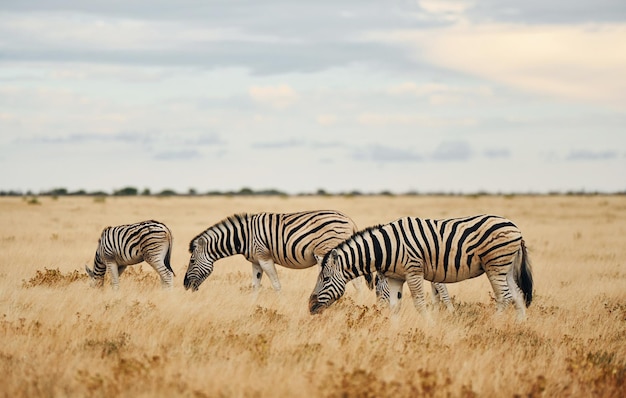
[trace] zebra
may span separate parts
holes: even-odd
[[[185,289],[195,291],[212,272],[214,261],[241,253],[252,265],[252,287],[257,291],[260,286],[263,273],[267,273],[274,290],[281,291],[281,285],[276,271],[275,264],[294,269],[305,269],[320,263],[326,253],[357,231],[354,221],[342,213],[332,210],[320,210],[289,213],[234,214],[213,225],[192,239],[189,248],[191,255],[184,281]]]
[[[346,282],[364,273],[376,272],[385,276],[388,282],[392,306],[398,301],[403,283],[407,281],[416,309],[429,320],[424,301],[423,280],[440,283],[451,283],[473,278],[485,273],[495,293],[497,313],[501,313],[512,301],[517,311],[517,320],[525,318],[525,308],[531,304],[533,283],[532,271],[525,243],[519,229],[508,219],[494,215],[474,215],[469,217],[436,220],[405,217],[386,224],[370,227],[359,232],[327,253],[322,262],[317,284],[309,299],[310,314],[320,313],[344,294]]]
[[[97,250],[95,254],[93,271],[85,264],[86,272],[92,281],[92,285],[101,287],[104,283],[104,276],[107,269],[110,271],[112,288],[119,289],[119,277],[129,265],[133,265],[144,261],[151,265],[160,275],[162,287],[172,288],[175,274],[170,264],[172,245],[172,235],[168,227],[163,223],[153,220],[149,220],[132,224],[104,227],[99,239]]]

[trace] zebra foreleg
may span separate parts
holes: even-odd
[[[281,291],[281,284],[278,277],[274,262],[271,260],[259,260],[259,264],[262,269],[268,276],[271,282],[272,286],[275,291]]]
[[[400,310],[402,294],[402,289],[405,281],[401,279],[389,278],[385,278],[388,287],[389,295],[388,294],[390,308],[393,313],[397,313]]]
[[[450,297],[447,288],[444,283],[439,283],[431,282],[432,296],[432,301],[433,305],[435,305],[442,302],[450,313],[454,312],[454,306],[452,305]]]
[[[390,307],[390,295],[388,282],[386,277],[379,273],[374,274],[376,298],[377,296],[377,304],[386,307]]]
[[[432,319],[429,312],[426,307],[425,296],[423,286],[424,282],[424,278],[422,273],[415,270],[410,270],[406,275],[406,281],[409,287],[413,300],[414,304],[416,308],[420,313],[424,319],[428,324],[432,324]]]
[[[258,291],[261,285],[261,281],[263,274],[263,270],[259,264],[257,263],[252,263],[252,286],[255,291]]]
[[[119,289],[119,277],[118,264],[115,262],[107,262],[107,268],[109,271],[111,278],[111,283],[112,287],[115,291]]]

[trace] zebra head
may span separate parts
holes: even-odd
[[[190,287],[192,291],[197,291],[202,282],[212,273],[214,260],[209,254],[209,243],[206,238],[207,237],[201,235],[191,241],[189,250],[191,254],[187,271],[184,280],[184,286],[187,291]]]
[[[103,275],[99,277],[95,274],[93,270],[89,268],[89,267],[86,263],[85,266],[85,270],[91,281],[90,283],[92,287],[102,287],[104,284],[104,277]]]
[[[106,270],[106,265],[102,259],[101,255],[102,247],[102,239],[99,239],[98,244],[98,249],[96,252],[94,259],[94,266],[92,271],[86,263],[85,265],[85,270],[91,281],[91,287],[102,287],[104,284],[104,277]]]
[[[320,313],[343,295],[345,291],[346,279],[342,271],[343,267],[343,259],[339,254],[336,248],[331,251],[324,258],[315,288],[309,299],[309,309],[311,314],[318,314]]]

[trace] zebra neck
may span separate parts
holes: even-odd
[[[345,258],[345,264],[349,264],[349,266],[343,268],[344,278],[348,281],[359,277],[367,274],[371,274],[376,272],[375,262],[373,258],[368,259],[364,257],[352,259],[349,252],[344,252]]]
[[[246,256],[249,251],[249,237],[250,235],[248,218],[237,215],[229,218],[218,224],[213,227],[214,235],[219,237],[215,243],[215,248],[214,253],[217,255],[215,260],[239,254]]]

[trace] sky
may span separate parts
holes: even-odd
[[[196,192],[276,189],[287,193],[342,192],[542,193],[575,191],[626,192],[626,3],[622,0],[475,0],[374,1],[362,0],[305,1],[267,0],[168,1],[160,0],[0,0],[0,191],[41,192],[57,188],[110,192],[129,186],[158,192],[169,188],[181,193]]]

